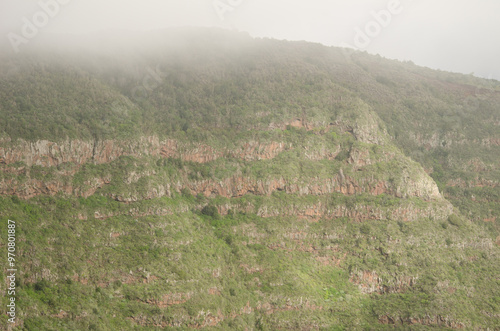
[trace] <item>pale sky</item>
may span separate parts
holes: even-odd
[[[8,34],[22,37],[27,21],[38,24],[37,32],[24,39],[29,41],[49,33],[83,33],[115,29],[138,31],[156,30],[174,26],[215,26],[249,32],[253,37],[267,37],[279,39],[312,41],[331,46],[348,46],[393,59],[410,60],[416,64],[442,70],[458,72],[500,80],[500,0],[494,0],[333,0],[130,0],[0,0],[0,47],[12,48]],[[18,50],[22,51],[24,44],[19,44]]]

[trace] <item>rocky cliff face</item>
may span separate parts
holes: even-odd
[[[30,142],[22,140],[12,143],[7,140],[0,147],[0,164],[9,165],[17,162],[21,162],[28,167],[35,165],[46,167],[55,167],[67,163],[78,165],[82,165],[89,162],[96,164],[109,163],[122,156],[131,156],[139,158],[145,156],[159,156],[167,158],[179,158],[183,160],[201,163],[211,162],[225,155],[246,160],[257,160],[270,159],[288,148],[284,143],[274,142],[262,144],[255,141],[245,142],[233,150],[221,149],[217,150],[210,146],[203,144],[192,144],[182,143],[176,140],[167,139],[162,141],[156,136],[149,136],[134,140],[96,140],[92,141],[68,140],[61,142],[53,142],[45,140],[39,140],[35,142]]]
[[[414,221],[421,217],[436,219],[444,219],[450,215],[453,211],[451,204],[445,203],[444,201],[440,208],[430,205],[420,208],[414,205],[400,206],[388,209],[369,205],[358,204],[354,206],[338,205],[340,206],[330,207],[320,202],[305,206],[297,206],[291,205],[284,208],[278,208],[275,206],[269,206],[265,205],[260,207],[257,214],[262,217],[296,216],[308,219],[313,221],[322,218],[330,219],[346,217],[355,222],[361,222],[371,220],[384,220],[389,219],[407,221]],[[220,214],[226,214],[228,209],[234,210],[238,210],[237,206],[229,206],[220,209]]]
[[[24,199],[42,194],[53,195],[59,193],[87,197],[108,185],[119,184],[133,185],[141,180],[145,181],[158,176],[152,160],[173,159],[201,164],[212,163],[221,160],[235,159],[242,165],[274,159],[282,153],[292,151],[305,160],[317,163],[327,159],[340,165],[338,171],[327,176],[289,174],[285,175],[262,176],[244,174],[237,170],[222,177],[202,179],[183,173],[174,180],[167,178],[148,184],[138,192],[110,192],[110,196],[119,201],[126,202],[155,198],[186,190],[195,195],[202,194],[207,197],[219,196],[229,198],[239,197],[249,194],[267,196],[277,191],[304,196],[337,193],[347,195],[366,194],[375,195],[386,194],[400,198],[418,197],[427,200],[442,199],[437,186],[421,167],[390,146],[389,138],[378,117],[366,104],[359,102],[359,110],[355,121],[341,118],[329,123],[309,121],[299,118],[274,125],[284,130],[290,126],[312,133],[315,143],[284,139],[252,139],[231,142],[231,148],[223,143],[186,142],[173,139],[161,139],[157,136],[146,136],[131,140],[68,140],[57,142],[42,140],[31,142],[20,140],[13,142],[8,139],[0,140],[0,165],[3,175],[0,181],[0,194],[17,195]],[[129,169],[122,183],[117,183],[111,174],[98,174],[88,177],[82,182],[75,183],[74,178],[85,164],[104,165],[112,163],[123,157],[131,157],[145,161],[147,170]],[[354,138],[357,143],[349,147],[327,141],[325,135],[330,132],[344,136],[344,141]],[[345,160],[335,161],[341,152],[348,155]],[[386,169],[390,163],[393,169]],[[276,130],[275,126],[267,130]]]
[[[174,158],[189,162],[202,163],[212,162],[220,158],[233,158],[248,162],[273,159],[282,152],[289,150],[296,150],[304,154],[307,159],[315,161],[324,160],[332,160],[339,151],[340,146],[335,146],[331,149],[323,147],[318,150],[302,151],[289,143],[272,141],[264,143],[255,141],[243,142],[231,149],[225,148],[217,148],[204,144],[189,144],[170,139],[161,141],[155,136],[141,138],[135,141],[119,141],[115,140],[95,141],[68,140],[60,143],[45,141],[30,142],[4,143],[0,150],[1,165],[4,175],[0,182],[0,194],[14,194],[26,199],[41,194],[53,195],[59,193],[88,197],[112,181],[110,176],[97,176],[77,185],[73,184],[72,178],[84,164],[108,164],[123,156],[163,158]],[[193,195],[202,194],[206,196],[240,197],[246,194],[267,195],[277,191],[302,195],[322,195],[336,192],[348,195],[365,193],[374,195],[388,194],[403,198],[418,197],[428,200],[441,198],[436,185],[424,172],[404,170],[400,179],[393,181],[377,179],[371,174],[353,176],[344,173],[341,168],[337,174],[333,174],[328,178],[315,177],[306,179],[299,177],[286,178],[282,177],[263,179],[237,174],[219,180],[215,179],[193,180],[186,176],[175,182],[168,182],[146,188],[142,196],[138,196],[126,198],[118,194],[113,197],[120,201],[133,201],[171,195],[172,191],[179,192],[183,189],[188,189]],[[352,148],[344,169],[359,170],[376,162],[370,159],[369,151]],[[129,185],[143,177],[147,178],[154,175],[154,169],[143,173],[131,171],[125,183]],[[54,176],[37,177],[33,172],[34,166],[50,169]],[[388,160],[395,157],[394,153],[385,154],[384,159]]]
[[[278,141],[263,142],[255,141],[240,142],[235,148],[217,148],[201,143],[187,143],[172,139],[160,140],[159,136],[143,136],[138,139],[130,140],[67,140],[60,142],[56,142],[45,140],[39,140],[32,142],[20,139],[14,142],[9,138],[0,139],[0,164],[7,165],[20,162],[29,167],[35,165],[47,167],[68,163],[80,165],[90,162],[96,164],[110,163],[121,156],[131,156],[135,157],[150,156],[161,156],[167,158],[179,158],[185,161],[204,163],[214,161],[222,157],[232,157],[247,161],[271,159],[277,156],[281,152],[293,148],[290,144]],[[323,134],[334,129],[341,133],[351,133],[359,142],[381,145],[386,144],[388,140],[387,133],[379,129],[380,122],[374,113],[367,111],[354,122],[339,120],[329,123],[320,122],[316,123],[309,123],[302,119],[297,119],[279,124],[271,124],[268,130],[280,129],[285,130],[287,126],[306,129],[307,131],[318,130]],[[339,145],[306,152],[306,157],[312,160],[333,159],[340,151]],[[359,158],[367,155],[352,155],[353,162],[357,162]]]

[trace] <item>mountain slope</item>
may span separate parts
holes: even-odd
[[[303,329],[354,328],[385,329],[387,324],[427,328],[498,328],[499,297],[498,266],[498,154],[500,89],[497,82],[434,71],[373,56],[311,44],[252,39],[242,34],[205,30],[140,35],[137,48],[122,46],[68,51],[36,50],[17,59],[3,59],[0,80],[0,151],[2,220],[15,219],[18,224],[19,267],[18,294],[23,304],[17,321],[27,329],[110,329],[194,327],[237,329]]]

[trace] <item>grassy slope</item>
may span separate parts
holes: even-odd
[[[322,327],[337,324],[350,328],[362,326],[377,327],[378,316],[409,317],[415,318],[438,315],[473,326],[498,326],[486,313],[498,312],[498,287],[494,275],[498,275],[497,250],[477,227],[463,220],[455,224],[425,220],[409,223],[388,220],[353,223],[347,219],[325,220],[314,223],[293,217],[260,218],[251,213],[214,218],[191,211],[208,202],[185,196],[140,202],[125,206],[111,200],[95,196],[88,199],[37,198],[27,202],[2,197],[2,209],[18,222],[18,251],[23,253],[17,264],[23,268],[18,294],[22,307],[20,316],[28,328],[56,329],[62,325],[70,329],[126,329],[131,327],[130,316],[148,325],[178,323],[195,326],[202,310],[227,319],[220,324],[227,326],[264,324],[272,329],[288,321],[296,328],[314,325]],[[401,285],[402,293],[374,294],[366,295],[347,280],[359,271],[375,271],[382,280],[380,286],[397,287],[400,277],[417,277],[415,286]],[[188,211],[169,216],[134,217],[126,215],[129,209],[165,208]],[[104,219],[77,220],[77,214],[93,215],[96,210],[101,214],[123,210],[123,215]],[[278,196],[275,203],[285,204],[294,197]],[[249,315],[240,313],[248,303],[255,310]],[[70,314],[64,319],[52,318],[62,310]],[[290,311],[298,307],[306,314],[307,318]],[[265,303],[278,312],[268,316]],[[164,305],[156,306],[153,300],[163,301]],[[175,296],[171,302],[165,295]]]
[[[131,187],[120,185],[120,163],[100,166],[89,171],[117,173],[113,184],[87,199],[61,197],[39,197],[26,202],[8,197],[1,198],[2,221],[12,218],[19,222],[18,239],[23,275],[19,282],[19,297],[24,302],[21,316],[27,329],[129,329],[134,323],[152,325],[180,324],[194,326],[209,312],[226,328],[238,329],[247,326],[273,329],[280,325],[301,330],[309,326],[380,327],[379,317],[420,318],[439,315],[470,326],[497,327],[499,305],[498,248],[492,241],[498,233],[498,221],[479,226],[483,218],[499,217],[498,186],[462,188],[447,185],[453,178],[498,180],[498,146],[485,146],[481,140],[498,136],[498,86],[484,80],[428,70],[361,54],[345,57],[344,53],[315,45],[268,41],[247,41],[227,36],[214,42],[194,38],[186,54],[167,47],[159,56],[155,51],[118,62],[106,56],[77,63],[63,58],[41,59],[29,56],[13,62],[19,70],[9,71],[13,63],[3,62],[0,106],[2,135],[14,138],[61,140],[67,138],[132,138],[149,133],[190,141],[208,141],[216,147],[251,137],[269,141],[284,133],[266,132],[270,124],[300,118],[319,127],[336,120],[353,121],[371,108],[381,117],[380,131],[387,129],[398,147],[429,170],[447,196],[473,224],[463,217],[440,221],[424,219],[409,224],[392,220],[368,221],[358,225],[347,219],[327,220],[312,223],[297,217],[258,218],[255,214],[263,201],[272,206],[307,206],[318,201],[334,204],[339,200],[351,209],[362,203],[391,208],[407,202],[376,199],[367,196],[314,198],[280,194],[264,199],[252,195],[228,201],[233,205],[256,206],[250,211],[220,218],[199,214],[204,205],[229,203],[186,194],[125,205],[101,196],[109,191],[142,192],[144,182]],[[236,165],[232,160],[218,162],[219,169],[247,167],[250,175],[270,172],[293,176],[297,170],[315,172],[319,165],[285,153],[275,160]],[[348,279],[362,271],[374,271],[383,280],[377,285],[391,287],[402,277],[419,277],[413,286],[401,289],[401,293],[364,294]],[[314,140],[327,145],[331,138],[306,134],[300,130],[289,130],[287,139],[295,143]],[[130,209],[147,210],[169,209],[176,213],[169,216],[130,216]],[[155,164],[154,160],[138,160],[142,167],[154,167],[168,179],[179,170]],[[229,176],[225,171],[215,173],[187,164],[184,169],[195,176]],[[427,146],[411,138],[419,134],[427,139],[436,133],[439,146]],[[462,166],[475,157],[486,165],[481,172]],[[163,77],[152,85],[143,85],[152,68]],[[335,139],[348,150],[353,142],[341,135]],[[137,87],[148,87],[144,98],[135,93]],[[62,309],[69,314],[65,319],[54,318]],[[119,214],[104,220],[93,217],[97,215]],[[87,215],[87,220],[80,220],[78,215]],[[80,178],[88,175],[83,168]],[[136,169],[123,169],[124,174]]]

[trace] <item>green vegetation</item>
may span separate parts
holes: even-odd
[[[2,210],[18,223],[18,249],[25,252],[19,262],[24,270],[19,280],[18,297],[23,302],[20,316],[27,327],[84,329],[93,325],[100,329],[130,328],[138,323],[179,323],[193,326],[202,319],[201,311],[210,311],[216,316],[225,316],[220,326],[229,328],[236,323],[251,325],[258,320],[274,329],[286,320],[304,325],[314,321],[286,311],[297,310],[316,316],[320,327],[341,323],[347,329],[359,324],[377,328],[379,318],[384,315],[418,318],[430,314],[446,316],[471,327],[481,325],[496,327],[495,322],[480,312],[498,312],[498,285],[493,276],[499,273],[495,249],[480,229],[472,224],[444,229],[438,222],[425,219],[399,225],[389,220],[367,221],[361,224],[345,219],[323,219],[316,223],[293,216],[262,219],[255,214],[239,212],[219,217],[216,206],[202,208],[201,216],[191,212],[174,212],[166,216],[128,216],[126,211],[186,205],[195,209],[198,204],[180,196],[172,200],[164,198],[133,203],[125,207],[109,199],[57,199],[42,197],[15,203],[8,196],[0,199]],[[90,216],[84,220],[53,212],[62,206],[71,206],[72,214],[93,215],[114,212],[117,216],[101,219]],[[366,288],[373,288],[374,294],[364,294],[356,284]],[[251,314],[242,313],[248,304],[252,309]],[[249,202],[258,197],[244,196]],[[276,310],[276,315],[266,313],[270,309]],[[65,318],[55,318],[62,311]]]
[[[143,46],[140,53],[125,49],[119,58],[107,51],[66,53],[30,52],[0,62],[0,247],[5,247],[7,219],[16,220],[18,330],[46,330],[257,329],[384,330],[391,324],[400,329],[500,329],[499,237],[500,233],[500,132],[500,83],[467,76],[435,71],[356,52],[346,57],[342,50],[310,44],[251,39],[236,33],[206,32],[185,33],[183,47],[168,44],[172,35],[150,36],[155,47]],[[143,84],[153,69],[162,78],[151,87]],[[5,308],[8,297],[2,296],[0,302]],[[6,314],[1,314],[0,323],[6,324]]]

